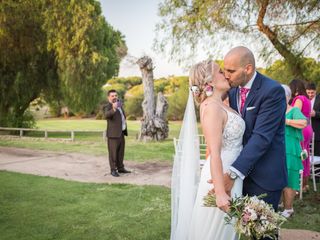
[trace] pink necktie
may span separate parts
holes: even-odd
[[[243,110],[245,103],[247,95],[247,94],[250,90],[251,89],[242,87],[241,89],[240,87],[240,97],[241,99],[240,104],[241,102],[240,109],[240,113],[244,112],[243,111]]]

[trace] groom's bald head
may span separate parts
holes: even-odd
[[[243,86],[250,80],[253,75],[255,71],[255,59],[253,53],[247,48],[242,46],[238,46],[230,50],[226,55],[224,59],[224,65],[225,75],[229,82],[232,87],[236,87],[240,85]]]
[[[226,54],[225,59],[229,58],[233,58],[239,65],[239,66],[244,67],[248,64],[251,64],[255,69],[255,59],[253,54],[250,49],[247,48],[243,46],[239,46],[232,49]]]

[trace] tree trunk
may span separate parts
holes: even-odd
[[[162,140],[168,137],[168,123],[165,118],[166,118],[166,112],[168,107],[168,103],[162,93],[158,94],[157,102],[157,106],[155,106],[154,86],[153,71],[153,67],[152,60],[149,56],[144,56],[137,61],[141,71],[144,91],[144,100],[142,104],[143,112],[143,117],[141,125],[141,129],[139,137],[139,140],[146,141],[158,140]]]
[[[168,136],[169,131],[168,122],[166,119],[166,114],[168,107],[168,102],[164,96],[161,92],[159,92],[157,98],[156,114],[154,122],[155,125],[157,130],[157,139],[162,140],[162,139],[166,139]]]
[[[276,31],[272,31],[270,27],[264,23],[264,18],[269,4],[269,0],[262,0],[257,2],[260,6],[257,22],[258,28],[259,26],[259,31],[263,33],[270,41],[278,52],[284,58],[288,65],[291,72],[292,72],[293,76],[302,79],[304,79],[303,69],[302,62],[299,56],[294,54],[288,47],[279,40],[278,36]]]

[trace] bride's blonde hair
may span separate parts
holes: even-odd
[[[211,82],[213,79],[214,62],[211,60],[207,60],[198,63],[193,66],[192,67],[189,74],[189,83],[190,87],[197,87],[198,89],[198,93],[193,92],[194,97],[195,101],[199,104],[203,102],[206,98],[205,88],[207,87],[207,83]]]

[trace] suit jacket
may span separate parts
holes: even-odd
[[[257,72],[257,74],[246,100],[243,111],[243,116],[246,126],[245,132],[243,138],[243,150],[235,161],[232,166],[241,172],[245,177],[249,177],[258,185],[262,188],[269,191],[275,191],[283,189],[287,184],[287,174],[285,144],[285,124],[286,100],[284,91],[280,84],[275,81],[268,78]],[[239,88],[234,88],[229,91],[229,97],[230,105],[234,110],[238,111],[238,104]]]
[[[123,132],[122,127],[122,121],[121,114],[119,110],[114,111],[112,107],[112,104],[108,102],[107,104],[103,106],[103,113],[104,117],[107,121],[107,137],[110,138],[120,138],[122,135],[122,133],[127,136],[128,135],[127,131],[127,127]],[[126,118],[124,110],[121,108],[122,112]]]
[[[319,94],[315,97],[315,101],[314,104],[313,109],[316,113],[316,115],[315,116],[311,118],[312,127],[315,134],[315,139],[316,141],[320,141],[320,94]]]

